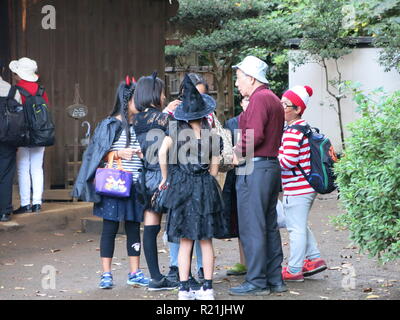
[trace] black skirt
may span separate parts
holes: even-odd
[[[206,171],[199,173],[193,173],[183,170],[177,165],[170,169],[168,181],[168,188],[160,192],[157,201],[157,206],[160,210],[168,212],[167,228],[167,234],[169,239],[179,239],[184,238],[194,240],[203,240],[223,237],[229,232],[227,222],[224,217],[222,193],[217,180]]]

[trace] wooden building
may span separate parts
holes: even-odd
[[[149,74],[158,69],[160,77],[164,76],[164,56],[165,36],[168,18],[176,14],[178,7],[178,0],[0,0],[0,56],[3,60],[8,61],[26,56],[37,61],[39,68],[40,81],[45,87],[49,96],[56,126],[56,145],[45,150],[45,172],[46,188],[45,199],[62,199],[67,192],[48,192],[48,190],[71,186],[75,169],[71,155],[75,146],[82,155],[85,146],[79,145],[80,139],[84,138],[86,129],[81,126],[83,120],[91,123],[92,133],[97,123],[108,115],[114,105],[115,91],[120,81],[128,74],[133,75],[137,80],[140,76]],[[87,106],[88,115],[77,121],[67,115],[66,108],[75,103],[77,86],[79,89],[80,103]],[[6,73],[5,80],[11,80],[11,75]],[[74,136],[74,130],[78,131],[78,137]]]

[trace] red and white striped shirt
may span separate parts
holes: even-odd
[[[304,138],[300,148],[300,142],[303,137],[303,133],[295,129],[287,129],[283,134],[281,146],[279,150],[279,160],[282,171],[281,175],[282,177],[282,183],[285,196],[290,196],[301,195],[315,192],[314,190],[306,180],[301,172],[297,167],[298,163],[308,175],[311,169],[310,156],[310,145],[307,137]],[[301,119],[290,125],[306,125],[305,120]],[[294,168],[295,175],[293,172]]]

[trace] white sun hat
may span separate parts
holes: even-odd
[[[36,82],[39,78],[37,74],[36,73],[37,69],[38,69],[36,61],[33,60],[25,57],[18,60],[11,61],[9,65],[10,70],[14,73],[15,73],[22,79],[26,81],[32,82]]]
[[[266,84],[270,83],[269,82],[266,78],[266,73],[268,69],[268,65],[265,62],[254,56],[247,56],[242,62],[237,65],[233,66],[234,69],[239,69],[245,73],[246,74],[254,78],[260,82]]]

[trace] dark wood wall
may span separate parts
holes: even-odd
[[[40,81],[46,88],[49,95],[57,129],[56,134],[56,146],[47,148],[46,159],[47,185],[63,185],[65,178],[65,146],[73,144],[73,134],[74,120],[67,116],[66,107],[74,103],[75,84],[79,84],[81,98],[89,110],[88,116],[80,121],[89,121],[93,128],[99,121],[107,116],[113,107],[116,87],[126,74],[134,75],[138,80],[139,76],[150,74],[157,69],[163,78],[166,19],[177,12],[176,0],[171,7],[169,0],[9,0],[8,4],[11,10],[10,33],[11,58],[16,59],[26,56],[38,61]],[[42,20],[46,15],[41,13],[43,5],[53,5],[56,10],[56,30],[46,30],[42,29]],[[80,128],[80,138],[83,138],[85,129]]]

